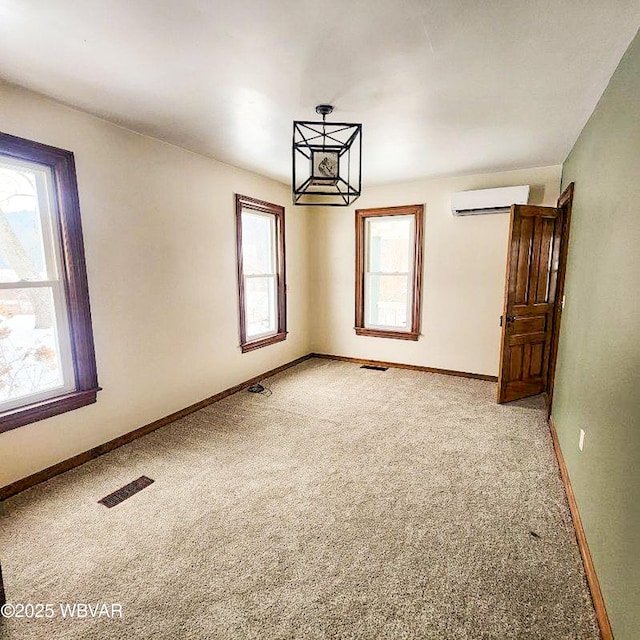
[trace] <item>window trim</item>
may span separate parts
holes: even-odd
[[[355,261],[355,331],[356,335],[417,341],[420,335],[422,287],[424,209],[424,205],[413,205],[367,209],[359,209],[355,211],[356,256]],[[374,329],[365,327],[365,304],[366,242],[366,220],[369,218],[397,216],[411,215],[415,217],[414,247],[412,283],[411,327],[410,331],[387,329]]]
[[[99,390],[92,327],[81,218],[74,156],[72,152],[0,132],[0,155],[48,166],[51,170],[55,196],[57,201],[59,234],[58,241],[61,254],[61,277],[66,291],[67,301],[66,307],[71,341],[72,359],[76,382],[75,390],[71,392],[66,391],[57,396],[11,409],[0,413],[0,433],[91,404],[96,402]]]
[[[285,225],[285,211],[284,207],[236,193],[235,197],[236,209],[236,256],[238,281],[239,323],[241,353],[247,352],[286,340],[287,335],[286,324],[286,288]],[[276,270],[277,302],[276,306],[277,316],[277,330],[274,334],[264,337],[251,340],[247,339],[246,330],[246,322],[245,295],[242,246],[242,214],[243,208],[265,214],[275,215],[275,225]]]

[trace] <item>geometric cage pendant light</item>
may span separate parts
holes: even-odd
[[[332,105],[317,105],[316,112],[323,117],[322,122],[293,121],[293,174],[292,187],[294,204],[310,206],[349,206],[361,195],[362,124],[327,123],[326,118],[333,110]]]

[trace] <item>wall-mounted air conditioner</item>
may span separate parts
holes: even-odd
[[[530,187],[528,185],[520,186],[475,190],[453,193],[451,201],[452,207],[453,216],[500,213],[508,212],[512,204],[527,204],[528,200]]]

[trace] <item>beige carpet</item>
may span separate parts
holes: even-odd
[[[56,617],[48,620],[4,620],[0,636],[12,639],[179,639],[385,638],[466,639],[493,638],[596,639],[597,627],[543,412],[535,401],[498,407],[493,383],[394,369],[382,372],[360,369],[358,365],[313,359],[270,379],[272,397],[240,393],[3,503],[0,548],[9,601],[55,603]],[[59,603],[122,603],[123,619],[61,619]],[[95,501],[143,474],[156,482],[112,510]]]

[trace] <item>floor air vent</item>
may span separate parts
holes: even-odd
[[[108,508],[114,507],[143,489],[147,487],[155,481],[145,476],[142,476],[136,480],[135,480],[98,501],[98,503],[102,504]]]
[[[384,371],[388,370],[388,367],[379,366],[373,365],[362,365],[361,368],[366,369],[378,371]]]

